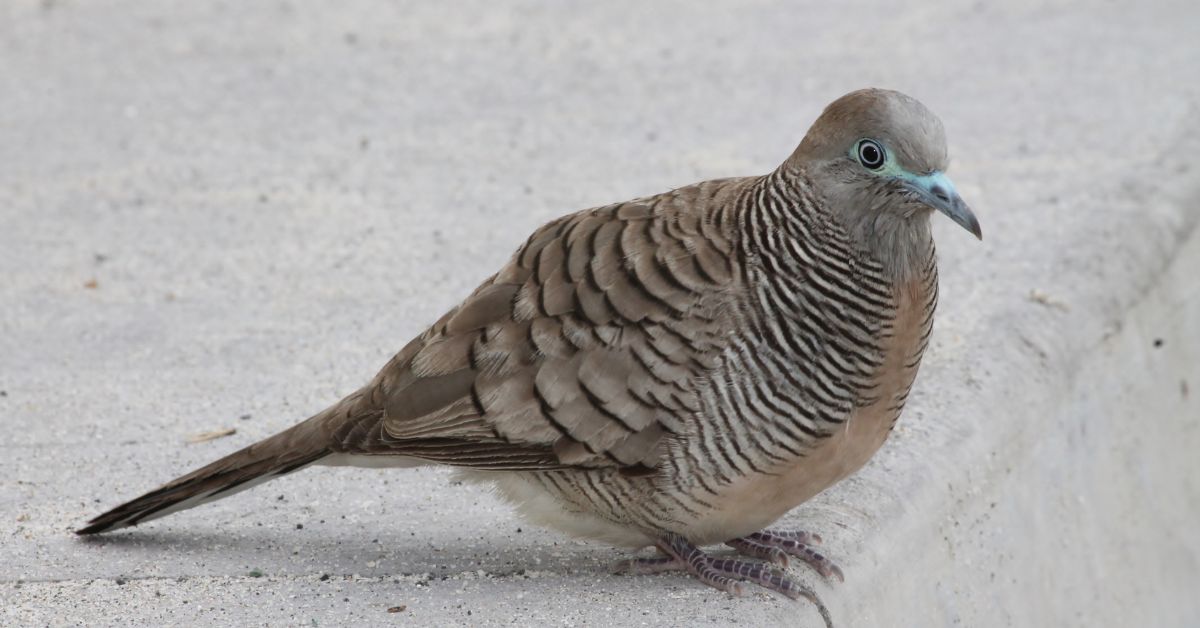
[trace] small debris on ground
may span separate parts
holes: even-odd
[[[265,574],[259,569],[253,569],[248,573],[249,577],[256,578],[262,577]]]
[[[98,289],[98,280],[94,278],[88,280],[83,283],[83,287],[86,289]]]
[[[405,611],[407,607],[406,605],[401,605],[397,606],[389,607],[387,610],[388,613],[399,613]]]
[[[187,439],[188,444],[194,444],[201,443],[236,434],[236,428],[223,428],[196,434]]]
[[[1031,301],[1049,307],[1064,311],[1068,311],[1069,307],[1065,302],[1055,299],[1048,294],[1038,289],[1032,289],[1027,298]]]

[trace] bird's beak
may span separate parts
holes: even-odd
[[[913,177],[907,180],[909,187],[929,206],[945,214],[956,223],[975,235],[978,239],[982,240],[981,229],[976,217],[957,192],[953,183],[944,173],[936,171],[928,175]]]

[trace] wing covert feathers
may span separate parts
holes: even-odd
[[[498,273],[396,356],[366,390],[383,411],[336,436],[338,450],[363,453],[401,453],[455,465],[501,469],[543,469],[573,467],[653,468],[668,436],[684,428],[686,417],[698,407],[693,385],[710,369],[721,341],[720,308],[734,273],[728,230],[705,212],[709,202],[737,180],[705,183],[703,191],[687,188],[656,197],[584,211],[554,221],[537,230]]]

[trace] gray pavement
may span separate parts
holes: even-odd
[[[92,514],[307,416],[360,385],[402,345],[498,267],[535,226],[562,213],[715,177],[765,172],[787,155],[828,100],[870,84],[900,89],[923,99],[948,125],[955,180],[984,223],[982,244],[942,220],[936,228],[944,276],[937,332],[912,401],[893,439],[865,471],[789,515],[788,523],[820,531],[848,576],[840,587],[813,581],[840,625],[1197,625],[1200,564],[1198,462],[1200,291],[1186,267],[1162,274],[1177,255],[1194,269],[1200,105],[1200,10],[1191,2],[928,3],[905,8],[888,2],[590,3],[577,6],[487,3],[6,1],[0,5],[0,603],[0,625],[727,625],[820,625],[811,606],[758,593],[736,600],[678,576],[617,577],[606,568],[624,554],[525,525],[492,496],[441,471],[310,470],[196,510],[86,543],[69,532]],[[196,433],[229,428],[234,435],[189,445]]]

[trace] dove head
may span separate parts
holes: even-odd
[[[827,210],[839,218],[852,234],[868,245],[896,248],[929,237],[928,216],[938,210],[975,235],[981,237],[978,221],[945,174],[948,158],[944,128],[940,120],[919,101],[900,92],[878,89],[864,89],[847,94],[829,105],[813,125],[786,165],[801,172]],[[902,255],[916,251],[894,250],[893,254]]]

